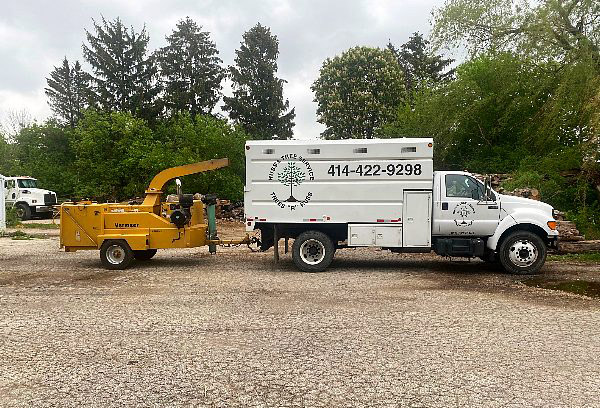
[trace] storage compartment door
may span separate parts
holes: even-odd
[[[376,241],[375,236],[375,226],[369,225],[349,225],[348,229],[349,245],[352,246],[374,246]]]
[[[404,195],[403,216],[403,247],[431,247],[431,207],[432,193],[428,191],[405,191]]]
[[[376,246],[387,247],[402,247],[402,227],[396,226],[377,226],[376,229]]]

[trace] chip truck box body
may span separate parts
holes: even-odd
[[[244,198],[246,230],[261,230],[262,250],[268,249],[281,237],[295,239],[291,257],[302,271],[320,271],[328,266],[337,248],[375,246],[398,252],[435,252],[444,256],[478,257],[491,262],[501,262],[506,269],[515,273],[537,273],[545,261],[546,247],[556,246],[557,233],[552,207],[544,203],[495,193],[487,181],[483,183],[465,171],[433,171],[433,138],[400,138],[400,139],[252,141],[246,142],[246,181]]]

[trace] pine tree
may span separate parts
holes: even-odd
[[[401,68],[404,74],[406,90],[412,102],[414,93],[419,91],[424,86],[434,86],[434,85],[452,78],[454,74],[454,69],[447,70],[448,66],[455,61],[452,59],[445,59],[441,56],[432,54],[428,51],[429,43],[420,33],[416,32],[398,49],[390,42],[387,47],[396,57]]]
[[[211,41],[209,33],[204,30],[188,17],[179,22],[171,35],[166,37],[168,45],[160,49],[158,53],[158,60],[164,83],[165,98],[165,106],[172,112],[189,111],[193,117],[197,114],[210,114],[221,96],[221,83],[225,75],[224,69],[219,65],[223,62],[218,56],[218,52],[215,43]]]
[[[258,24],[244,34],[240,49],[236,51],[235,66],[229,67],[229,76],[233,83],[233,97],[224,97],[224,110],[229,112],[229,116],[234,122],[239,123],[253,139],[290,139],[293,135],[295,112],[293,108],[289,110],[289,101],[283,99],[283,86],[284,80],[276,77],[277,67],[277,58],[279,53],[277,37],[271,34],[270,29]]]
[[[159,89],[156,83],[157,70],[154,58],[147,56],[147,47],[149,39],[145,27],[138,33],[132,28],[125,27],[119,18],[109,22],[102,17],[102,24],[94,23],[95,35],[86,30],[87,38],[89,45],[83,44],[84,57],[92,67],[94,74],[95,89],[100,107],[107,111],[113,111],[128,112],[148,119],[153,117],[157,114],[156,99]]]
[[[90,88],[91,76],[82,69],[78,60],[72,66],[65,56],[61,66],[55,68],[46,79],[48,85],[45,89],[49,104],[52,110],[59,119],[73,128],[81,117],[85,108],[93,104],[93,93]]]

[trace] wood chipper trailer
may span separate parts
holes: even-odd
[[[228,159],[218,159],[166,169],[154,177],[145,193],[145,199],[141,205],[118,204],[107,203],[103,204],[89,201],[62,203],[60,211],[60,245],[67,252],[82,250],[99,249],[102,263],[107,269],[125,269],[134,260],[149,260],[156,254],[157,249],[198,247],[208,245],[211,253],[216,253],[216,245],[226,245],[249,244],[253,242],[248,236],[238,240],[220,240],[217,236],[215,213],[216,197],[207,195],[201,200],[195,200],[191,194],[182,194],[178,183],[177,201],[162,202],[163,189],[167,182],[178,177],[222,168],[229,164]],[[206,206],[207,222],[204,216],[204,204]]]

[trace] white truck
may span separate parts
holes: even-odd
[[[4,188],[6,204],[16,207],[17,216],[22,220],[29,220],[34,216],[47,217],[52,215],[53,210],[53,206],[57,204],[57,198],[56,193],[45,189],[38,188],[37,179],[30,177],[5,177],[4,182]]]
[[[293,239],[292,260],[300,270],[311,272],[322,271],[330,265],[336,249],[351,247],[381,247],[396,252],[433,252],[446,257],[478,257],[488,262],[500,262],[507,271],[516,274],[534,274],[539,272],[545,261],[548,247],[556,247],[558,236],[553,208],[546,203],[495,193],[487,180],[481,182],[465,171],[433,171],[433,138],[403,138],[379,140],[301,141],[247,141],[246,146],[246,181],[244,197],[246,230],[261,230],[262,249],[266,250],[274,244],[274,236]]]

